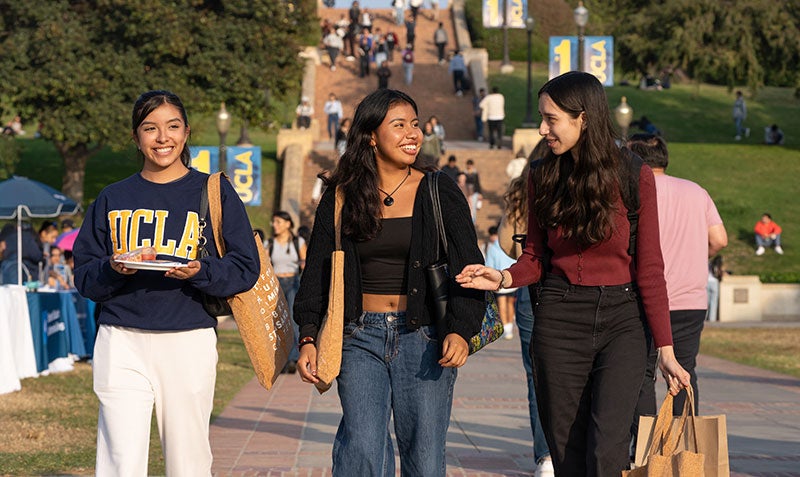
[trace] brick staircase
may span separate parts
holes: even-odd
[[[447,151],[441,163],[451,154],[457,157],[459,167],[463,168],[467,159],[473,159],[479,172],[484,197],[483,208],[479,210],[476,228],[480,239],[485,238],[488,227],[497,223],[502,214],[502,196],[508,184],[505,168],[514,155],[510,149],[489,150],[486,143],[474,141],[474,120],[472,114],[472,91],[461,97],[455,96],[451,77],[445,65],[439,65],[433,35],[440,20],[447,30],[450,41],[448,52],[455,49],[452,21],[448,10],[441,10],[438,20],[430,19],[430,11],[425,11],[418,17],[416,31],[414,77],[411,85],[405,85],[399,52],[395,52],[389,87],[408,93],[418,103],[420,120],[425,121],[430,115],[436,115],[445,127]],[[336,71],[330,71],[327,54],[321,54],[324,63],[316,67],[315,104],[316,118],[320,125],[322,141],[318,142],[304,164],[301,223],[312,224],[315,206],[311,201],[311,192],[318,172],[335,168],[336,154],[325,130],[326,119],[322,110],[330,92],[335,93],[342,102],[345,117],[351,117],[360,99],[377,88],[377,78],[374,73],[364,78],[358,78],[358,61],[349,62],[340,54]],[[393,24],[390,9],[370,9],[374,16],[373,28],[380,28],[384,33],[390,30],[396,33],[402,45],[405,41],[405,27]],[[319,16],[335,22],[346,9],[323,9]]]

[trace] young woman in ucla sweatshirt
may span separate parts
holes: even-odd
[[[185,110],[178,96],[166,91],[149,91],[140,96],[133,107],[132,135],[143,161],[142,171],[105,188],[89,208],[74,249],[75,263],[75,286],[82,295],[100,304],[99,327],[93,358],[94,389],[100,401],[96,475],[147,475],[150,418],[154,404],[168,476],[210,476],[212,457],[208,436],[216,375],[216,319],[203,310],[201,295],[229,296],[253,287],[259,272],[258,253],[244,206],[229,181],[222,180],[223,235],[227,254],[219,259],[209,225],[204,234],[212,257],[198,259],[197,252],[201,218],[198,212],[207,175],[189,168],[190,158],[187,142],[190,130]],[[165,271],[137,269],[120,262],[120,255],[144,247],[154,247],[157,258],[182,264]]]

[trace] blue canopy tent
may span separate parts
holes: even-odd
[[[9,179],[0,183],[0,219],[17,219],[17,276],[18,284],[22,285],[22,218],[23,212],[27,217],[36,218],[53,218],[62,215],[73,215],[79,212],[82,207],[59,191],[42,183],[21,176],[14,176]]]

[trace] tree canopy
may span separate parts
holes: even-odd
[[[679,68],[695,80],[732,86],[745,85],[754,91],[765,85],[800,87],[800,71],[795,66],[800,60],[800,7],[797,2],[789,0],[673,0],[665,1],[624,0],[600,1],[594,0],[585,2],[599,20],[594,27],[604,28],[615,36],[618,48],[617,63],[627,72],[653,73],[664,68]]]
[[[252,124],[262,124],[276,117],[275,102],[299,87],[303,68],[298,52],[312,30],[315,4],[312,0],[177,0],[166,2],[159,0],[28,0],[24,1],[0,0],[0,76],[3,80],[3,106],[39,123],[42,137],[53,141],[65,161],[64,192],[76,200],[83,199],[83,175],[87,159],[104,144],[120,149],[130,142],[130,134],[123,133],[129,126],[131,106],[141,92],[152,89],[167,89],[179,94],[191,113],[215,111],[223,100],[230,111]]]

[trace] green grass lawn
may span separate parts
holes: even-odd
[[[686,84],[674,84],[670,89],[659,91],[645,91],[629,86],[609,87],[607,92],[612,110],[625,95],[637,118],[644,114],[662,131],[669,144],[670,156],[669,174],[693,180],[705,188],[713,198],[726,226],[730,244],[723,252],[727,267],[736,275],[758,275],[765,281],[800,282],[800,204],[792,199],[799,189],[796,180],[800,175],[800,122],[796,119],[800,102],[789,88],[764,88],[753,98],[745,94],[748,107],[747,125],[753,134],[739,142],[734,141],[734,128],[731,116],[734,93],[721,86]],[[511,134],[525,117],[527,74],[526,64],[516,64],[513,74],[501,75],[493,62],[489,79],[490,86],[498,86],[505,96],[507,133]],[[771,251],[760,257],[754,255],[753,226],[763,212],[770,212],[783,229],[782,239],[786,255],[779,256]],[[786,146],[763,146],[763,127],[773,123],[779,124],[786,135]],[[537,63],[533,68],[533,113],[538,123],[537,91],[546,82],[546,67]]]
[[[85,362],[78,362],[73,371],[22,380],[22,391],[0,396],[0,461],[0,475],[60,475],[65,474],[93,475],[95,459],[98,404],[92,389],[91,366]],[[219,330],[218,347],[219,358],[212,420],[218,416],[233,397],[254,375],[245,349],[237,330]],[[152,418],[148,475],[164,475],[165,470],[155,417]]]

